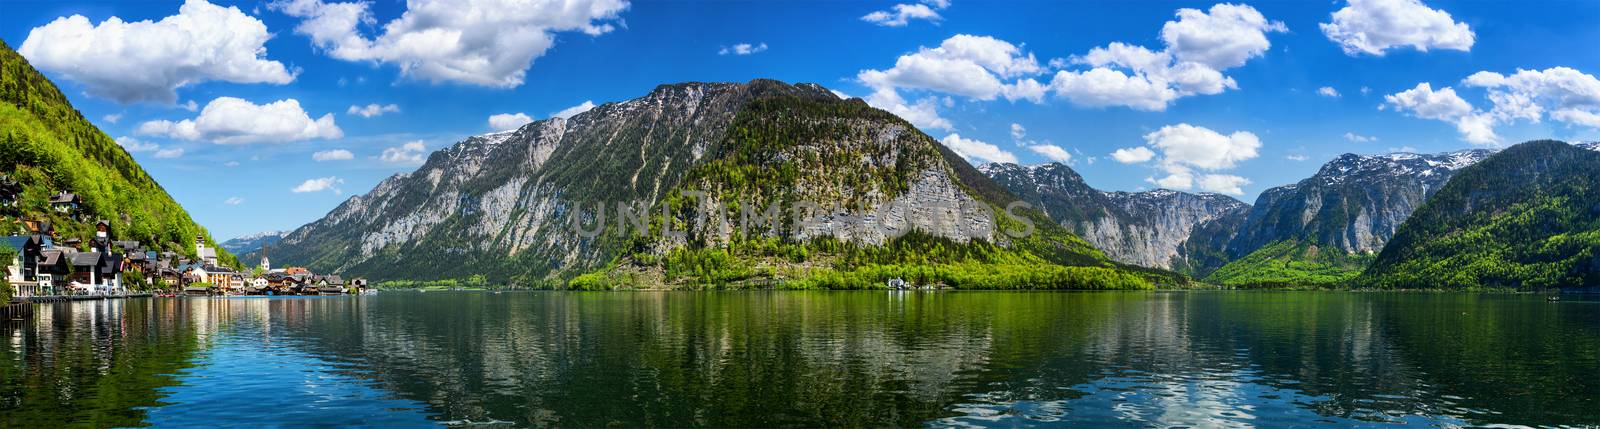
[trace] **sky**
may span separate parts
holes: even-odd
[[[1262,190],[1299,181],[1340,153],[1430,152],[1502,147],[1531,139],[1600,140],[1600,3],[1418,0],[1258,1],[1227,3],[1196,1],[869,1],[379,0],[364,3],[322,0],[89,2],[0,0],[0,37],[59,85],[78,109],[126,148],[195,218],[220,238],[299,227],[392,175],[414,170],[433,152],[467,137],[645,95],[658,84],[690,81],[746,81],[757,78],[816,83],[900,115],[973,162],[1067,163],[1098,189],[1135,191],[1159,188],[1228,194],[1251,203]]]

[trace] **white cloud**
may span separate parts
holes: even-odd
[[[1131,164],[1147,162],[1155,157],[1155,152],[1142,146],[1127,148],[1121,148],[1111,153],[1111,157],[1118,162],[1126,164]]]
[[[733,55],[744,56],[762,52],[768,50],[768,46],[765,42],[756,44],[746,43],[740,43],[730,46],[723,46],[718,52],[719,55]]]
[[[290,190],[295,193],[305,193],[318,192],[326,190],[330,190],[336,194],[341,194],[342,192],[339,186],[343,184],[344,180],[335,176],[330,176],[319,178],[308,179]]]
[[[396,164],[422,164],[425,160],[426,149],[424,143],[420,140],[406,143],[400,146],[387,148],[381,154],[380,159],[385,162]]]
[[[177,158],[183,156],[186,151],[182,148],[170,148],[158,150],[154,153],[154,157],[160,159],[164,159]]]
[[[1065,98],[1074,104],[1090,107],[1107,107],[1120,106],[1146,111],[1162,111],[1180,95],[1164,82],[1156,82],[1142,75],[1129,75],[1117,70],[1097,67],[1086,71],[1061,71],[1057,73],[1051,85],[1057,95]]]
[[[953,133],[943,138],[940,142],[970,162],[975,162],[979,161],[988,162],[1017,163],[1017,158],[1009,152],[1005,151],[994,145],[974,139],[967,139]]]
[[[236,167],[240,165],[240,163],[236,161],[228,161],[224,163],[224,166],[229,167]]]
[[[1166,22],[1160,34],[1166,48],[1159,51],[1119,42],[1092,49],[1086,54],[1072,58],[1071,63],[1089,66],[1089,70],[1059,70],[1049,86],[1057,95],[1079,105],[1090,107],[1125,107],[1147,111],[1161,111],[1178,98],[1197,95],[1213,95],[1238,87],[1236,81],[1221,72],[1227,69],[1237,67],[1265,53],[1271,46],[1266,33],[1288,31],[1282,23],[1268,20],[1252,7],[1246,5],[1218,4],[1206,11],[1185,8],[1177,11],[1178,20]],[[1068,65],[1051,63],[1063,68]]]
[[[411,0],[398,18],[379,24],[367,2],[325,2],[318,0],[281,0],[270,4],[271,8],[302,20],[294,31],[310,38],[313,44],[333,58],[349,61],[387,63],[398,66],[402,75],[437,82],[449,81],[498,88],[509,88],[521,85],[531,64],[554,46],[557,33],[576,32],[596,37],[617,29],[613,24],[630,5],[624,0]],[[371,36],[362,33],[367,28],[382,30]]]
[[[1223,3],[1214,5],[1207,11],[1186,8],[1177,10],[1178,20],[1165,23],[1160,35],[1177,62],[1192,62],[1217,70],[1242,66],[1250,59],[1261,55],[1271,46],[1266,36],[1266,32],[1287,32],[1287,27],[1283,23],[1269,20],[1251,6]]]
[[[892,88],[929,90],[983,100],[991,100],[1003,94],[1005,85],[999,79],[1037,73],[1043,70],[1032,55],[1023,53],[1019,47],[1008,42],[990,37],[958,34],[943,41],[939,47],[923,48],[914,53],[903,55],[896,60],[895,66],[887,70],[864,70],[858,74],[858,79],[864,84],[875,89]]]
[[[233,196],[224,201],[224,204],[229,205],[240,205],[246,201],[242,198],[237,196]]]
[[[263,22],[232,7],[220,7],[201,0],[189,0],[173,15],[154,21],[127,22],[115,16],[95,25],[82,15],[59,18],[41,27],[33,28],[17,50],[35,67],[84,84],[88,93],[123,103],[142,101],[172,103],[177,100],[176,89],[208,81],[285,84],[294,80],[295,74],[279,62],[266,59],[264,43],[272,37]]]
[[[274,143],[320,139],[336,139],[343,136],[342,130],[335,124],[332,113],[313,120],[302,108],[296,99],[286,99],[260,105],[242,99],[230,97],[219,97],[206,105],[197,118],[178,121],[160,120],[141,123],[136,132],[145,135],[157,135],[186,140],[200,140],[223,144],[255,143],[259,142]]]
[[[104,115],[102,119],[107,122],[114,124],[120,121],[124,114],[117,113],[119,114],[108,114]]]
[[[1020,142],[1026,139],[1026,129],[1021,125],[1017,123],[1012,123],[1010,126],[1010,134],[1013,140]]]
[[[191,99],[192,100],[188,100],[180,106],[183,109],[192,112],[198,111],[198,105],[195,101]]]
[[[136,152],[153,151],[159,149],[159,145],[157,144],[146,142],[132,137],[124,136],[120,136],[115,139],[116,143],[129,152]]]
[[[926,0],[918,4],[896,4],[888,11],[875,11],[861,17],[862,20],[882,26],[893,27],[907,26],[912,20],[924,20],[936,22],[942,19],[936,10],[941,10],[949,6],[949,0]]]
[[[533,118],[521,112],[515,113],[504,113],[491,115],[488,119],[488,123],[491,129],[497,131],[503,131],[516,129],[533,121]]]
[[[381,105],[374,103],[363,106],[352,105],[347,110],[347,114],[360,116],[364,118],[370,118],[382,115],[386,113],[395,113],[400,111],[400,108],[394,104]]]
[[[1246,131],[1240,131],[1225,135],[1207,128],[1182,123],[1175,125],[1170,125],[1145,135],[1146,146],[1120,149],[1113,153],[1112,157],[1120,162],[1129,164],[1150,161],[1159,150],[1159,159],[1155,166],[1165,176],[1146,178],[1147,181],[1163,188],[1178,190],[1189,190],[1198,185],[1201,190],[1234,195],[1242,195],[1242,187],[1251,183],[1248,179],[1233,175],[1213,173],[1199,174],[1194,170],[1215,171],[1231,169],[1239,162],[1257,157],[1261,144],[1258,136]]]
[[[1244,192],[1242,187],[1253,183],[1248,179],[1239,176],[1224,174],[1207,174],[1198,178],[1197,183],[1199,188],[1203,191],[1232,195],[1243,195]]]
[[[1429,83],[1424,82],[1411,89],[1394,94],[1386,95],[1384,107],[1393,108],[1397,111],[1406,112],[1415,117],[1450,122],[1456,126],[1463,139],[1473,144],[1488,145],[1497,143],[1499,139],[1493,131],[1493,120],[1491,116],[1475,111],[1471,105],[1456,94],[1453,88],[1447,87],[1434,91]]]
[[[1059,146],[1047,144],[1027,145],[1028,149],[1052,161],[1063,163],[1069,163],[1073,156],[1067,151]]]
[[[937,111],[938,101],[936,97],[926,97],[909,104],[892,88],[875,90],[864,99],[868,104],[894,114],[906,120],[915,126],[923,128],[950,130],[954,129],[950,121],[940,116]]]
[[[581,113],[586,112],[597,106],[591,101],[587,100],[582,103],[559,111],[551,114],[551,116],[564,119],[568,119]]]
[[[1292,154],[1285,156],[1285,159],[1292,161],[1301,162],[1309,160],[1308,156],[1300,154]]]
[[[1181,123],[1176,125],[1169,125],[1148,134],[1144,137],[1148,145],[1161,151],[1163,164],[1188,166],[1209,170],[1229,169],[1235,166],[1237,162],[1255,158],[1261,145],[1259,138],[1251,132],[1240,131],[1225,135],[1207,128]]]
[[[1340,97],[1340,93],[1335,89],[1331,87],[1324,86],[1317,90],[1317,94],[1325,97],[1336,98]]]
[[[1448,86],[1435,91],[1429,83],[1420,83],[1412,89],[1385,96],[1384,108],[1390,107],[1415,117],[1449,122],[1455,125],[1463,140],[1476,144],[1489,145],[1501,143],[1494,128],[1499,125],[1510,124],[1521,121],[1539,123],[1546,118],[1569,125],[1600,129],[1600,79],[1572,68],[1555,67],[1543,70],[1518,70],[1509,76],[1489,71],[1479,71],[1462,80],[1465,86],[1483,88],[1489,103],[1488,109],[1475,108]]]
[[[354,154],[348,150],[342,149],[336,149],[332,150],[320,151],[313,153],[312,158],[314,161],[321,162],[343,160],[349,160],[354,159]]]
[[[1475,40],[1474,32],[1464,23],[1455,22],[1447,12],[1430,8],[1417,0],[1350,0],[1348,6],[1332,13],[1332,22],[1319,24],[1323,33],[1342,48],[1346,54],[1353,56],[1364,54],[1382,56],[1389,50],[1402,47],[1410,47],[1424,52],[1434,49],[1445,49],[1469,51]]]
[[[1377,141],[1378,137],[1360,135],[1352,132],[1346,132],[1343,137],[1347,140],[1352,142],[1361,143]]]

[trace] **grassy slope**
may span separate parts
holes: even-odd
[[[173,246],[173,250],[192,253],[194,236],[208,235],[114,140],[96,128],[78,112],[52,83],[28,64],[24,58],[0,41],[0,173],[9,174],[24,186],[18,212],[3,218],[0,233],[17,233],[17,218],[53,220],[61,237],[91,237],[95,219],[111,220],[117,239],[131,239]],[[86,208],[82,221],[75,221],[50,209],[47,198],[59,191],[68,191],[83,196]],[[236,264],[231,254],[222,251],[219,257],[231,264]]]
[[[1218,269],[1205,278],[1205,282],[1234,287],[1328,287],[1341,286],[1356,276],[1373,259],[1372,255],[1349,254],[1334,247],[1321,247],[1298,240],[1291,239],[1272,243]]]
[[[1374,263],[1356,282],[1360,286],[1383,288],[1429,288],[1462,289],[1513,288],[1532,289],[1600,286],[1600,177],[1600,154],[1555,141],[1536,141],[1513,146],[1459,173],[1405,222]]]

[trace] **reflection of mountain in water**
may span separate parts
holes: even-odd
[[[90,417],[97,425],[188,424],[221,415],[248,419],[265,411],[204,403],[218,396],[278,400],[273,409],[307,414],[307,422],[400,426],[447,421],[507,421],[522,426],[869,426],[1024,425],[1036,423],[1231,426],[1290,424],[1339,427],[1378,421],[1441,425],[1600,423],[1600,413],[1585,405],[1599,399],[1600,316],[1578,301],[1553,304],[1528,296],[1316,293],[737,293],[392,293],[365,298],[140,300],[44,308],[34,329],[12,330],[0,364],[6,422],[37,422]],[[133,409],[172,402],[148,412]],[[50,390],[56,380],[71,388]]]

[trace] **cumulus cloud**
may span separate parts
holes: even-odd
[[[1454,21],[1449,13],[1428,7],[1418,0],[1350,0],[1349,5],[1332,13],[1331,22],[1318,25],[1328,38],[1338,44],[1347,55],[1356,56],[1363,54],[1382,56],[1391,49],[1409,47],[1425,52],[1434,49],[1445,49],[1469,51],[1475,41],[1475,35],[1467,24]]]
[[[381,105],[374,103],[364,106],[351,105],[347,110],[347,114],[360,116],[364,118],[370,118],[382,115],[386,113],[396,113],[400,111],[399,105],[391,104]]]
[[[497,131],[504,131],[516,129],[533,121],[533,117],[520,112],[510,113],[495,114],[490,116],[487,121],[491,129]]]
[[[932,97],[919,98],[915,103],[908,103],[900,91],[944,93],[980,100],[992,100],[998,98],[1040,100],[1046,91],[1043,85],[1029,79],[1008,83],[1001,80],[1037,74],[1043,71],[1033,55],[1008,42],[990,37],[959,34],[944,40],[938,47],[924,47],[915,52],[900,56],[893,67],[885,70],[868,69],[858,73],[857,80],[874,91],[863,99],[871,105],[894,113],[920,127],[951,129],[951,124],[938,113],[939,99]]]
[[[596,107],[596,104],[591,101],[587,100],[580,104],[566,108],[551,114],[551,116],[564,119],[568,119],[581,113],[586,112]]]
[[[1493,129],[1493,118],[1486,114],[1477,111],[1450,87],[1445,87],[1437,91],[1433,90],[1431,84],[1424,82],[1411,89],[1385,96],[1384,108],[1391,108],[1418,118],[1438,120],[1453,123],[1464,140],[1474,144],[1489,145],[1496,144],[1499,140]]]
[[[108,114],[104,115],[102,119],[107,122],[114,124],[120,121],[124,114],[116,113],[118,114]]]
[[[905,100],[892,88],[885,88],[876,90],[863,99],[869,104],[894,114],[906,120],[917,127],[948,130],[953,130],[953,124],[938,113],[938,97],[925,97],[914,103],[909,103]]]
[[[1064,68],[1072,64],[1087,66],[1087,70],[1058,70],[1048,86],[1055,94],[1076,104],[1091,107],[1126,107],[1138,110],[1161,111],[1180,97],[1217,94],[1238,87],[1235,80],[1223,74],[1224,70],[1241,66],[1251,59],[1264,55],[1271,45],[1267,33],[1288,31],[1282,22],[1270,21],[1249,5],[1218,4],[1205,11],[1186,8],[1176,11],[1177,20],[1165,23],[1160,34],[1165,47],[1159,50],[1118,42],[1095,48],[1057,66]]]
[[[380,159],[384,162],[396,164],[422,164],[425,160],[426,147],[422,141],[411,141],[400,146],[387,148],[381,154]]]
[[[308,193],[324,191],[331,191],[336,194],[343,193],[339,186],[344,184],[344,180],[335,176],[329,176],[318,178],[308,179],[290,190],[295,193]]]
[[[244,203],[246,201],[242,198],[237,196],[233,196],[224,201],[224,204],[229,205],[239,205]]]
[[[1483,89],[1488,103],[1488,108],[1476,108],[1449,87],[1433,90],[1431,84],[1424,82],[1411,89],[1385,96],[1384,108],[1391,108],[1418,118],[1438,120],[1454,124],[1463,140],[1476,144],[1487,145],[1498,144],[1500,139],[1494,130],[1496,126],[1519,122],[1540,123],[1546,118],[1572,126],[1600,129],[1600,78],[1567,67],[1555,67],[1542,70],[1518,70],[1509,76],[1487,70],[1472,74],[1461,81],[1464,86]]]
[[[874,11],[860,18],[864,21],[887,27],[900,27],[908,25],[912,20],[923,20],[936,22],[942,19],[937,11],[949,7],[949,0],[926,0],[918,4],[896,4],[888,11]]]
[[[1324,86],[1317,90],[1317,94],[1325,97],[1336,98],[1340,97],[1340,93],[1335,89],[1331,87]]]
[[[1125,164],[1141,163],[1156,159],[1155,168],[1162,173],[1162,177],[1151,177],[1146,180],[1163,188],[1178,190],[1190,190],[1197,186],[1203,191],[1237,195],[1243,195],[1242,187],[1251,183],[1247,178],[1217,172],[1234,168],[1240,162],[1257,157],[1262,144],[1255,134],[1245,131],[1240,131],[1225,135],[1207,128],[1182,123],[1163,127],[1144,136],[1146,146],[1119,149],[1111,154],[1113,158]]]
[[[333,149],[335,150],[320,151],[313,153],[312,158],[314,161],[321,162],[343,160],[350,160],[354,158],[354,154],[348,150],[342,149]]]
[[[576,32],[596,37],[615,30],[613,23],[630,6],[626,0],[415,0],[406,2],[406,9],[398,18],[379,24],[367,2],[326,2],[319,0],[279,0],[269,7],[301,20],[294,32],[309,37],[313,44],[333,58],[348,61],[387,63],[397,65],[404,76],[436,82],[454,82],[497,88],[509,88],[521,85],[531,64],[555,45],[557,33]],[[363,29],[382,30],[368,36]]]
[[[264,43],[272,37],[263,22],[242,12],[236,7],[221,7],[202,0],[190,0],[180,7],[178,14],[153,21],[127,22],[115,16],[94,25],[82,14],[59,18],[43,26],[32,29],[17,51],[35,67],[83,84],[89,94],[124,103],[143,101],[173,103],[177,100],[176,89],[208,81],[285,84],[294,80],[295,74],[279,62],[266,59]]]
[[[1262,144],[1257,136],[1247,131],[1240,131],[1227,135],[1205,128],[1181,123],[1176,125],[1165,126],[1158,130],[1145,135],[1146,144],[1161,151],[1163,164],[1188,166],[1209,170],[1217,170],[1233,168],[1237,162],[1255,158]]]
[[[723,46],[718,52],[719,55],[736,55],[740,56],[749,55],[762,52],[768,50],[768,46],[765,42],[756,44],[746,43],[740,43],[730,46]]]
[[[1232,195],[1243,195],[1244,192],[1242,187],[1251,184],[1250,180],[1239,176],[1224,174],[1207,174],[1200,176],[1197,180],[1198,188],[1203,191],[1217,193]]]
[[[182,148],[169,148],[167,149],[162,149],[158,150],[154,153],[154,157],[160,159],[168,159],[181,157],[185,154],[185,150]]]
[[[1300,154],[1292,154],[1285,156],[1285,159],[1292,161],[1301,162],[1309,160],[1308,156]]]
[[[1026,138],[1026,128],[1018,123],[1012,123],[1010,126],[1010,134],[1013,140],[1020,142]]]
[[[1129,164],[1141,163],[1149,161],[1155,157],[1155,152],[1142,146],[1127,148],[1120,148],[1111,153],[1111,157],[1120,163]]]
[[[178,121],[158,120],[143,122],[137,129],[136,133],[144,135],[155,135],[187,140],[207,141],[220,144],[264,143],[278,143],[318,139],[335,139],[343,136],[342,130],[336,125],[331,113],[313,120],[295,99],[286,99],[260,105],[242,99],[230,97],[219,97],[206,105],[197,118]]]
[[[1027,146],[1028,149],[1052,161],[1063,163],[1070,163],[1072,159],[1072,155],[1066,150],[1059,146],[1048,144],[1036,144]]]
[[[1018,163],[1017,159],[1013,154],[988,143],[973,139],[964,138],[957,134],[951,133],[939,141],[950,149],[970,162],[987,162]]]
[[[1346,132],[1343,137],[1350,142],[1361,143],[1377,141],[1378,137],[1360,135],[1352,132]]]
[[[142,152],[158,150],[160,146],[158,144],[146,142],[132,137],[124,136],[120,136],[115,139],[116,143],[129,152]]]

